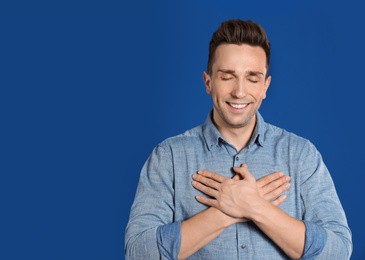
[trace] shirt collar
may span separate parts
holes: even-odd
[[[223,141],[224,139],[214,124],[212,120],[213,112],[213,108],[209,113],[209,114],[203,126],[203,135],[205,139],[208,150],[211,150],[214,146],[218,146],[221,138]],[[263,146],[264,142],[265,124],[265,123],[262,117],[258,111],[256,115],[257,122],[254,131],[250,140],[247,146],[250,148],[252,145],[257,144],[261,146]]]
[[[257,120],[255,128],[250,141],[249,142],[249,146],[251,146],[255,143],[257,142],[258,145],[263,146],[264,144],[264,138],[266,129],[266,125],[261,115],[257,110],[256,116],[256,120]]]

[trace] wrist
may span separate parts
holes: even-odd
[[[248,221],[241,218],[235,218],[228,215],[217,209],[213,207],[211,207],[207,210],[210,211],[212,215],[213,214],[215,219],[216,219],[218,224],[225,228],[227,228],[232,225],[239,222],[243,222]]]
[[[261,199],[258,204],[253,207],[251,207],[250,219],[256,223],[259,222],[263,221],[264,218],[267,217],[268,211],[270,207],[274,207],[270,202],[263,199]]]

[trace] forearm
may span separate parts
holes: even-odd
[[[303,222],[294,218],[290,216],[280,209],[276,207],[265,201],[262,201],[262,206],[258,207],[257,211],[253,215],[252,219],[257,226],[269,237],[289,256],[294,259],[299,259],[303,254],[305,242],[305,233],[306,229]]]
[[[182,222],[181,227],[181,246],[180,251],[178,257],[180,259],[186,259],[200,249],[213,240],[231,225],[239,221],[238,220],[230,217],[215,208],[212,207],[204,211],[187,220]]]

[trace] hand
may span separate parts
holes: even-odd
[[[286,198],[286,195],[279,195],[281,194],[290,188],[290,176],[284,176],[284,172],[275,172],[257,180],[257,185],[260,196],[269,201],[275,206],[277,206],[284,202]],[[238,170],[241,171],[240,167]]]
[[[257,202],[261,199],[264,199],[268,201],[273,200],[271,203],[276,206],[282,203],[286,199],[286,195],[282,195],[277,198],[275,198],[290,187],[289,183],[290,177],[284,176],[282,172],[276,172],[260,179],[256,182],[253,176],[249,172],[245,163],[242,167],[234,167],[234,169],[238,174],[231,179],[209,171],[199,171],[199,174],[194,174],[192,179],[196,180],[193,183],[194,187],[215,199],[209,199],[201,196],[197,196],[198,201],[207,205],[215,207],[231,217],[237,218],[241,218],[241,221],[248,221],[242,218],[248,213],[247,208],[253,207],[253,203]]]
[[[288,176],[284,176],[284,173],[279,171],[268,175],[261,178],[256,181],[257,185],[260,196],[269,201],[275,206],[277,206],[284,202],[286,198],[286,195],[279,195],[284,192],[290,188],[290,184],[289,182],[291,178]],[[231,179],[238,180],[242,180],[243,178],[240,172],[242,171],[241,167],[248,167],[244,164],[239,168],[237,168],[237,174]]]

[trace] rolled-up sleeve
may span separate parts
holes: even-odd
[[[176,256],[178,256],[181,244],[181,238],[176,236],[181,233],[181,221],[177,222],[176,222],[166,225],[160,226],[157,230],[157,241],[160,252],[164,259],[174,260],[179,258]]]
[[[147,259],[176,259],[180,249],[181,241],[181,222],[174,222],[174,194],[173,175],[174,171],[172,161],[172,157],[168,147],[159,145],[154,150],[142,169],[134,202],[131,209],[129,222],[126,229],[125,238],[125,253],[126,259],[134,260]]]
[[[351,232],[348,226],[345,214],[335,189],[335,187],[327,168],[324,163],[321,156],[314,146],[310,145],[306,153],[305,160],[303,160],[301,174],[303,182],[301,186],[301,196],[304,207],[303,221],[306,227],[306,238],[304,252],[302,259],[342,259],[340,260],[350,259],[352,251],[352,243]]]

